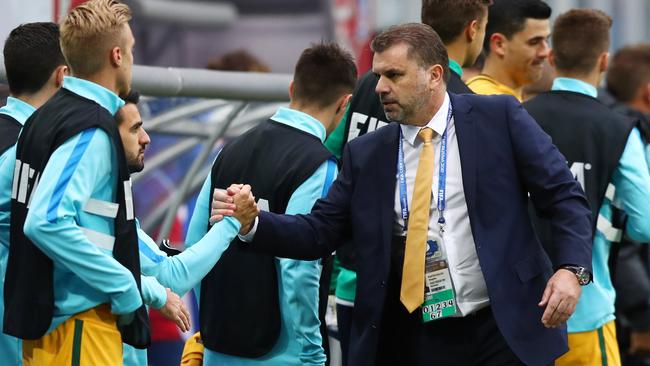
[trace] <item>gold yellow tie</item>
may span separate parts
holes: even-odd
[[[424,143],[420,154],[412,198],[412,208],[409,215],[400,295],[400,299],[410,314],[424,302],[424,286],[426,243],[428,236],[428,232],[434,164],[434,153],[432,139],[434,131],[426,127],[420,130],[418,136]]]

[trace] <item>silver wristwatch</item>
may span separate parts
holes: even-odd
[[[584,286],[588,284],[592,281],[592,276],[590,271],[583,267],[570,265],[564,265],[559,268],[564,269],[565,269],[574,273],[578,281],[581,286]]]

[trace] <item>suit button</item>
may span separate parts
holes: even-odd
[[[387,287],[386,286],[386,281],[381,281],[380,286],[383,288]]]
[[[375,323],[371,323],[371,326],[370,327],[374,330],[378,329],[377,328],[377,325]]]

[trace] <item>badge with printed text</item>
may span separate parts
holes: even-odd
[[[425,275],[425,289],[424,302],[422,306],[422,314],[423,322],[427,322],[448,317],[458,316],[458,312],[455,293],[446,255],[442,244],[435,240],[428,240],[426,248]]]

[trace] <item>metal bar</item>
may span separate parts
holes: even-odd
[[[213,148],[215,141],[223,136],[229,127],[243,109],[246,107],[247,103],[242,102],[235,107],[225,119],[225,123],[221,129],[217,128],[207,141],[206,140],[203,148],[184,177],[179,188],[175,191],[171,202],[167,210],[161,226],[158,238],[159,242],[168,236],[172,226],[178,209],[185,199],[188,190],[194,177],[209,156]]]
[[[279,74],[244,72],[233,72],[183,68],[168,68],[134,65],[132,86],[144,95],[155,96],[175,96],[198,97],[254,101],[289,101],[288,87],[293,75],[287,74]],[[4,58],[0,54],[0,82],[6,82],[6,74],[4,66]]]
[[[145,95],[158,96],[186,96],[229,99],[234,100],[263,101],[284,101],[289,100],[288,89],[292,76],[288,74],[276,74],[245,72],[232,72],[182,68],[166,68],[136,65],[133,69],[133,86]]]
[[[145,129],[150,132],[154,132],[158,134],[175,136],[176,137],[193,137],[203,139],[210,137],[210,132],[209,132],[205,123],[198,122],[194,122],[189,120],[183,120],[177,124],[160,128],[153,130]]]

